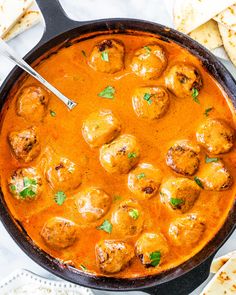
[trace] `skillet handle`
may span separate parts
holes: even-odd
[[[39,7],[43,16],[46,25],[44,33],[40,43],[44,43],[64,32],[79,26],[83,22],[78,22],[71,19],[67,16],[60,3],[59,0],[36,0],[37,4]]]
[[[187,295],[191,293],[192,292],[204,282],[208,277],[210,273],[210,267],[212,262],[215,255],[215,253],[212,255],[204,262],[196,268],[195,268],[183,276],[174,280],[169,283],[165,283],[159,286],[154,287],[141,290],[144,292],[151,295]]]

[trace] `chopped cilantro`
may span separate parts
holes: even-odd
[[[205,163],[208,163],[217,162],[219,159],[215,157],[211,158],[207,156],[205,158]]]
[[[11,191],[15,191],[16,190],[16,186],[15,185],[11,185],[10,187]]]
[[[141,173],[137,175],[136,178],[139,179],[145,178],[145,173]]]
[[[56,112],[52,110],[50,110],[50,114],[52,117],[56,117]]]
[[[145,93],[143,99],[146,100],[149,105],[152,104],[152,100],[151,99],[152,95],[148,93]]]
[[[151,52],[151,48],[148,46],[144,46],[143,48],[145,49],[147,54],[150,54]]]
[[[98,94],[99,97],[107,98],[112,99],[114,98],[115,90],[115,88],[111,86],[107,86],[106,88],[99,93]]]
[[[62,191],[58,191],[55,195],[55,202],[59,205],[61,206],[65,201],[66,197],[66,194]]]
[[[80,268],[84,271],[88,270],[87,269],[86,266],[85,266],[82,264],[80,264]]]
[[[131,209],[128,214],[129,214],[129,216],[135,220],[137,220],[139,216],[139,211],[136,209]]]
[[[101,54],[101,57],[103,61],[109,62],[109,55],[107,51],[103,51]]]
[[[102,223],[103,224],[98,227],[97,228],[97,229],[102,230],[108,233],[111,233],[112,231],[112,225],[109,220],[106,220]]]
[[[210,113],[213,109],[213,107],[210,107],[206,109],[205,110],[204,114],[207,118],[209,115],[209,111]]]
[[[24,189],[19,193],[20,197],[24,198],[23,199],[27,197],[34,197],[36,194],[32,189],[31,187],[27,187]]]
[[[179,206],[185,203],[184,200],[176,198],[171,198],[170,201],[171,205],[178,208]]]
[[[202,183],[200,179],[196,176],[195,178],[194,176],[194,181],[195,181],[197,185],[203,189],[204,188]]]
[[[138,155],[134,152],[130,152],[129,154],[128,152],[128,158],[130,159],[138,157],[136,156]]]
[[[192,97],[195,102],[199,104],[200,104],[200,102],[198,98],[199,92],[196,88],[192,88]]]
[[[159,265],[161,258],[161,252],[159,251],[154,251],[156,252],[152,252],[149,257],[151,261],[151,265],[155,267]]]

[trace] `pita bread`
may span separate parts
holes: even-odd
[[[15,24],[21,17],[23,15],[33,2],[33,0],[0,0],[0,37],[4,37],[7,33]]]
[[[210,50],[212,50],[219,47],[223,44],[219,30],[217,23],[213,20],[212,19],[207,22],[194,30],[189,34],[191,38],[192,38]]]
[[[4,37],[5,42],[6,41],[8,41],[11,39],[12,39],[21,33],[27,30],[33,26],[40,22],[41,18],[40,13],[39,11],[32,11],[30,10],[26,12],[22,17],[14,26]]]
[[[210,0],[176,0],[174,6],[174,20],[175,28],[180,31],[187,34],[202,25],[230,6],[236,3],[236,0],[215,0],[214,3]]]
[[[210,271],[211,273],[215,273],[219,271],[219,270],[232,256],[236,255],[236,251],[232,251],[234,252],[231,252],[223,256],[217,258],[213,260]]]
[[[222,38],[224,47],[229,57],[234,65],[236,66],[236,32],[232,30],[231,30],[224,26],[220,24],[218,24],[220,33]]]
[[[223,25],[232,30],[236,31],[236,4],[229,7],[225,10],[213,18],[217,21],[217,22]]]
[[[227,263],[219,270],[210,282],[204,289],[200,295],[219,295],[226,294],[231,295],[236,294],[236,256],[233,256],[233,257],[229,259]]]

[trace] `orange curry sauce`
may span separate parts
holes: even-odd
[[[110,220],[112,212],[122,201],[136,196],[127,188],[127,174],[110,174],[104,170],[99,161],[99,148],[91,148],[84,140],[81,130],[82,124],[91,112],[107,109],[112,110],[121,123],[121,134],[131,134],[135,136],[141,147],[141,157],[139,163],[145,162],[150,163],[159,168],[163,172],[164,180],[172,176],[178,176],[166,164],[166,153],[172,142],[181,139],[188,139],[196,142],[196,127],[207,117],[203,114],[207,108],[214,107],[208,116],[212,118],[223,118],[233,127],[233,117],[226,101],[226,95],[218,84],[202,66],[200,61],[186,50],[173,43],[163,42],[154,36],[137,34],[131,35],[118,34],[114,35],[102,35],[76,43],[69,47],[60,49],[57,53],[40,62],[36,69],[41,75],[68,97],[77,102],[77,107],[71,111],[51,93],[47,112],[42,122],[32,123],[16,114],[16,106],[17,92],[12,91],[2,113],[0,144],[1,155],[0,160],[1,186],[8,206],[14,217],[19,220],[35,244],[54,257],[66,261],[72,261],[76,268],[80,269],[81,264],[87,268],[87,272],[94,273],[98,275],[102,274],[96,263],[95,250],[96,243],[103,239],[116,239],[115,233],[107,233],[96,228],[105,220]],[[168,238],[169,223],[182,214],[168,208],[161,203],[159,194],[149,200],[139,201],[144,211],[145,218],[143,232],[161,231],[168,241],[170,250],[167,256],[166,262],[157,267],[145,268],[136,256],[132,260],[129,266],[120,272],[111,276],[120,277],[139,277],[161,272],[184,262],[202,249],[215,235],[223,224],[235,198],[236,180],[236,150],[234,146],[228,153],[220,155],[235,181],[230,189],[221,192],[201,190],[200,196],[188,213],[198,213],[205,219],[206,229],[200,241],[193,248],[175,247]],[[132,94],[136,87],[148,85],[165,85],[164,79],[166,71],[173,65],[180,61],[190,63],[198,68],[203,78],[203,87],[199,94],[200,105],[191,98],[178,98],[170,93],[170,105],[166,114],[158,120],[150,120],[138,118],[132,107]],[[82,175],[82,183],[76,190],[66,192],[67,199],[60,207],[55,201],[55,191],[50,186],[45,177],[44,158],[51,149],[59,155],[68,158],[80,167]],[[114,74],[106,74],[95,71],[88,64],[88,57],[92,50],[94,44],[106,38],[112,38],[122,41],[125,47],[125,69]],[[153,42],[162,45],[167,53],[168,65],[161,77],[155,80],[144,80],[133,73],[130,67],[131,60],[135,50]],[[94,223],[85,223],[78,215],[74,197],[78,191],[90,186],[100,187],[113,198],[112,206],[106,215]],[[78,240],[71,246],[62,250],[53,250],[46,245],[40,235],[40,231],[47,220],[54,216],[66,217],[79,225]],[[43,181],[43,193],[35,200],[28,201],[15,199],[8,190],[7,180],[15,169],[29,166],[36,167],[41,173]],[[19,130],[36,125],[41,145],[41,154],[31,162],[27,164],[19,162],[10,149],[7,137],[10,131]],[[114,86],[116,92],[113,99],[102,98],[97,95],[108,85]],[[28,76],[17,86],[19,90],[28,85],[40,85],[32,78]],[[201,147],[201,165],[205,162],[206,151]],[[138,236],[127,238],[130,244],[134,246]],[[51,116],[50,109],[55,112],[57,116]],[[193,179],[196,174],[189,178]]]

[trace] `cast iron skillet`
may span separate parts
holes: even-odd
[[[24,252],[38,264],[54,274],[64,279],[80,285],[103,290],[120,291],[127,291],[142,290],[150,294],[171,295],[187,295],[197,287],[208,277],[211,262],[216,252],[225,242],[230,236],[235,228],[236,220],[236,200],[233,207],[229,213],[225,223],[214,239],[207,244],[202,251],[180,266],[158,275],[133,279],[119,279],[108,277],[98,277],[86,274],[69,266],[63,265],[33,244],[27,234],[16,220],[11,216],[1,192],[0,197],[0,217],[7,231]],[[30,64],[51,49],[67,40],[66,44],[69,44],[69,40],[87,33],[101,31],[112,31],[117,30],[124,33],[127,29],[161,35],[162,39],[166,41],[171,40],[186,48],[199,58],[205,67],[215,79],[219,82],[230,98],[232,104],[236,109],[236,83],[231,75],[226,69],[212,54],[190,38],[172,29],[167,28],[161,25],[140,20],[128,19],[111,19],[83,22],[73,21],[66,16],[59,3],[58,0],[36,0],[44,16],[46,24],[46,29],[42,38],[39,43],[24,59]],[[3,84],[0,90],[0,109],[4,104],[8,94],[13,85],[21,75],[23,71],[18,68],[14,68]]]

